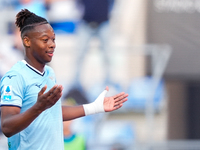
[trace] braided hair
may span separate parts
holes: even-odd
[[[24,33],[29,30],[31,30],[36,26],[43,24],[47,24],[49,22],[44,18],[39,16],[31,12],[27,9],[22,9],[16,16],[16,20],[15,25],[20,29],[21,33],[22,36],[23,34]]]

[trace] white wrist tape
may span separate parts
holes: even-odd
[[[104,90],[97,98],[94,102],[88,104],[84,104],[83,107],[85,112],[85,116],[98,113],[105,112],[104,109],[103,103],[104,101],[105,96],[108,91],[106,90]]]

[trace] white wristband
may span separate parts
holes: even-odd
[[[104,109],[103,103],[104,101],[105,96],[108,91],[106,90],[104,90],[97,98],[94,102],[88,104],[84,104],[83,107],[85,112],[85,116],[98,113],[105,112]]]

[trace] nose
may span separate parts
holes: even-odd
[[[53,39],[51,40],[49,40],[49,47],[55,49],[56,45],[55,40]]]

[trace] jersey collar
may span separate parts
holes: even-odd
[[[41,72],[29,64],[24,60],[21,61],[25,64],[31,69],[42,76],[45,74],[45,71]]]

